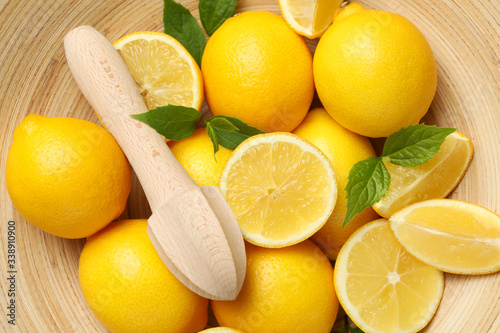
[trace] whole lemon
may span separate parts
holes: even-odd
[[[128,161],[112,135],[100,126],[85,120],[70,118],[51,118],[38,115],[28,115],[14,131],[13,143],[9,151],[6,164],[6,185],[13,203],[18,211],[28,222],[45,231],[54,235],[67,238],[81,238],[89,236],[103,228],[122,213],[126,205],[131,186],[131,170]]]
[[[223,333],[244,333],[239,330],[234,329],[226,327],[213,327],[215,328],[211,328],[198,332],[201,333],[216,333],[214,332]]]
[[[187,172],[199,186],[217,186],[220,174],[222,170],[232,153],[232,150],[219,146],[218,152],[214,155],[214,151],[212,142],[205,129],[206,128],[197,128],[193,135],[183,140],[177,141],[169,141],[168,145],[175,157]]]
[[[251,11],[240,14],[225,21],[208,40],[202,59],[201,69],[205,88],[205,98],[213,115],[223,115],[235,117],[266,132],[279,131],[292,131],[304,118],[311,104],[314,92],[314,86],[312,68],[312,55],[304,39],[293,31],[279,15],[263,11]]]
[[[406,126],[418,123],[427,111],[436,92],[437,80],[436,63],[431,49],[423,34],[408,20],[400,15],[380,10],[369,10],[356,3],[351,3],[338,14],[333,23],[321,38],[314,55],[314,77],[318,95],[324,107],[337,122],[348,129],[362,135],[372,137],[386,137]]]
[[[233,301],[211,301],[212,309],[217,320],[220,325],[235,328],[247,333],[257,332],[262,333],[301,333],[305,332],[324,333],[330,332],[335,321],[339,305],[334,289],[333,280],[333,269],[327,257],[311,241],[307,240],[298,244],[283,248],[262,248],[246,243],[247,263],[247,272],[243,286],[237,298]]]
[[[205,327],[207,323],[208,300],[192,292],[174,277],[161,260],[148,236],[146,220],[125,220],[113,223],[89,238],[82,251],[79,263],[79,277],[81,289],[89,307],[104,326],[114,333],[127,332],[138,333],[143,332],[152,333],[156,332],[189,333],[197,332]]]
[[[345,188],[347,184],[347,178],[353,165],[360,161],[370,157],[375,156],[375,152],[369,140],[365,137],[361,136],[346,129],[333,120],[323,108],[317,108],[310,111],[302,123],[297,127],[293,133],[307,140],[317,146],[331,161],[334,168],[338,191],[337,202],[332,214],[322,228],[310,238],[318,245],[331,260],[335,260],[342,246],[353,232],[366,223],[379,218],[371,207],[356,215],[347,226],[343,227],[344,220],[347,210],[347,201]]]

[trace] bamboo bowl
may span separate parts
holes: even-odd
[[[0,321],[0,332],[107,332],[91,313],[82,296],[78,281],[78,259],[85,240],[68,240],[49,235],[25,222],[12,205],[5,186],[5,161],[13,136],[13,131],[26,115],[34,113],[49,116],[74,117],[99,122],[72,78],[64,55],[63,38],[72,28],[85,24],[92,25],[112,41],[128,33],[141,30],[162,31],[162,0],[104,0],[100,1],[30,0],[2,0],[0,4],[0,105],[1,183],[0,208],[1,258],[0,263],[1,281],[0,301],[5,313],[8,302],[7,258],[8,221],[13,220],[16,226],[16,326],[8,325],[5,314]],[[458,0],[358,0],[365,6],[393,11],[410,19],[426,36],[435,54],[438,66],[438,83],[437,94],[429,112],[424,119],[426,123],[455,127],[471,138],[475,148],[475,156],[468,172],[451,197],[475,203],[500,213],[500,26],[500,8],[497,0],[468,1]],[[500,332],[500,273],[483,276],[462,276],[446,274],[444,297],[435,316],[424,332],[454,332],[477,333]],[[149,218],[150,210],[138,181],[134,176],[131,195],[123,218]],[[278,0],[238,0],[237,12],[260,9],[279,13]],[[180,0],[185,5],[198,19],[197,0]],[[217,324],[212,316],[208,326]],[[316,42],[309,41],[312,51]]]

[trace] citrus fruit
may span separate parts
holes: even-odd
[[[279,0],[279,4],[282,16],[283,16],[289,26],[297,33],[312,39],[321,36],[332,23],[333,19],[343,0]]]
[[[442,272],[420,261],[412,256],[400,245],[390,229],[387,220],[381,219],[364,225],[351,236],[342,248],[335,263],[334,279],[335,289],[341,305],[351,319],[365,333],[403,333],[416,332],[423,328],[431,319],[439,304],[443,293],[444,277]]]
[[[215,332],[222,333],[244,333],[239,330],[234,329],[225,327],[215,327],[213,328],[208,329],[198,332],[201,333],[217,333]]]
[[[178,141],[169,141],[168,145],[174,155],[187,172],[199,186],[213,185],[217,186],[222,169],[232,153],[232,151],[219,145],[219,151],[214,155],[213,145],[207,133],[205,128],[197,128],[193,135],[186,139]]]
[[[203,82],[200,70],[196,62],[187,50],[174,38],[163,33],[147,31],[140,31],[126,35],[113,44],[127,65],[148,108],[152,109],[169,104],[190,107],[200,110],[203,102]]]
[[[443,198],[447,196],[458,184],[469,167],[473,153],[473,147],[471,141],[461,133],[455,132],[447,136],[440,148],[439,153],[426,163],[422,165],[410,168],[399,166],[386,161],[384,163],[390,175],[390,186],[384,197],[372,206],[381,215],[388,218],[396,211],[410,204],[428,199]]]
[[[292,131],[304,118],[311,104],[314,92],[314,86],[312,68],[312,55],[303,37],[296,34],[279,15],[263,11],[251,11],[242,13],[225,21],[208,40],[202,59],[201,65],[205,88],[205,97],[212,114],[236,117],[248,124],[266,132],[279,131]]]
[[[203,329],[207,322],[208,300],[192,292],[174,277],[163,263],[147,235],[147,220],[123,220],[112,224],[89,238],[82,251],[79,263],[79,280],[84,297],[91,310],[104,326],[113,332],[149,332],[193,333]]]
[[[39,228],[54,235],[67,238],[83,238],[91,235],[104,227],[122,213],[126,205],[131,186],[131,170],[128,161],[117,143],[110,133],[101,127],[88,121],[72,118],[51,118],[38,115],[28,115],[14,131],[14,139],[7,158],[6,167],[6,185],[14,206],[27,221]]]
[[[347,202],[345,189],[349,172],[354,164],[369,157],[375,156],[374,150],[369,140],[344,128],[334,121],[324,109],[317,108],[310,111],[302,123],[292,132],[307,140],[316,146],[326,155],[333,165],[338,189],[337,201],[333,212],[323,227],[310,238],[316,243],[331,260],[335,260],[342,246],[350,235],[362,225],[379,217],[372,208],[368,208],[354,217],[347,226],[343,227],[344,220],[347,209]]]
[[[244,238],[254,244],[267,247],[281,247],[291,245],[306,239],[322,227],[332,212],[336,202],[337,190],[334,172],[328,158],[316,147],[298,136],[288,133],[270,133],[257,135],[249,138],[239,145],[233,153],[222,172],[219,186],[229,205],[236,216]]]
[[[318,95],[324,107],[337,122],[348,129],[362,135],[372,137],[386,137],[402,128],[412,124],[417,124],[427,111],[436,92],[437,80],[437,70],[433,53],[423,34],[408,20],[400,15],[380,10],[364,9],[360,4],[350,3],[334,19],[333,23],[322,36],[317,46],[314,56],[314,78]]]
[[[444,271],[459,274],[485,274],[500,271],[500,216],[480,206],[462,201],[447,199],[434,199],[413,204],[395,213],[390,219],[390,226],[397,238],[410,253],[424,262]]]
[[[280,249],[272,249],[246,244],[247,262],[247,274],[242,288],[237,298],[233,301],[211,301],[212,310],[218,322],[222,325],[236,328],[246,333],[301,333],[305,332],[324,333],[330,332],[335,321],[339,304],[334,291],[333,280],[333,268],[325,255],[311,241],[307,240],[298,244]]]

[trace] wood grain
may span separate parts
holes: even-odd
[[[7,220],[16,221],[17,250],[16,271],[16,327],[9,325],[4,314],[0,320],[0,331],[11,332],[106,332],[85,304],[78,285],[78,258],[85,240],[67,240],[48,235],[25,222],[12,205],[7,192],[4,177],[6,156],[12,141],[13,130],[26,115],[34,113],[49,116],[77,117],[98,123],[97,119],[72,78],[64,55],[63,38],[71,29],[84,24],[92,25],[112,41],[128,33],[140,30],[162,31],[162,0],[119,1],[115,0],[90,1],[42,0],[0,0],[0,127],[0,155],[1,190],[0,211],[0,305],[5,313],[7,302]],[[425,121],[443,126],[453,126],[472,139],[475,149],[475,155],[469,171],[451,197],[477,203],[500,214],[500,7],[497,0],[468,1],[458,0],[360,0],[367,7],[385,9],[404,15],[417,25],[429,40],[438,64],[438,92]],[[481,276],[462,276],[446,274],[444,297],[435,317],[424,331],[435,333],[449,332],[478,333],[500,332],[500,274]],[[128,208],[122,217],[148,218],[151,213],[142,189],[135,178]],[[279,13],[277,0],[238,0],[237,11],[260,9]],[[198,17],[197,0],[182,0],[184,4]],[[315,43],[309,42],[313,50]]]

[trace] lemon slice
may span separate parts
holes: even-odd
[[[203,102],[203,84],[200,70],[196,62],[185,48],[174,38],[163,33],[146,31],[141,31],[126,35],[113,44],[124,60],[130,71],[149,110],[169,104],[195,108],[199,111]]]
[[[402,333],[416,332],[426,326],[434,314],[440,302],[443,293],[444,277],[442,272],[418,260],[408,253],[399,243],[391,231],[386,219],[379,219],[363,226],[356,231],[342,247],[335,263],[334,272],[334,282],[337,295],[342,306],[348,315],[361,330],[368,333],[389,333],[393,332]]]
[[[403,209],[393,215],[390,219],[390,225],[396,236],[406,249],[416,257],[430,265],[444,271],[459,274],[485,274],[500,271],[500,216],[484,208],[477,205],[457,200],[445,199],[435,199],[414,204]]]
[[[396,165],[389,162],[385,162],[391,178],[390,187],[385,195],[380,201],[373,205],[374,210],[380,215],[388,218],[396,211],[410,204],[424,200],[442,198],[446,197],[457,185],[463,177],[469,166],[473,155],[473,147],[471,141],[465,136],[458,132],[448,135],[441,147],[439,153],[426,163],[417,167],[409,168]]]
[[[332,23],[333,19],[343,0],[279,0],[279,4],[281,11],[281,13],[287,23],[296,33],[309,38],[317,38],[321,36]]]
[[[231,156],[222,172],[219,185],[222,192],[237,218],[245,239],[251,243],[266,247],[283,247],[297,243],[309,237],[323,226],[332,212],[336,202],[337,190],[334,172],[330,161],[316,146],[293,134],[281,132],[253,136],[241,143]]]

